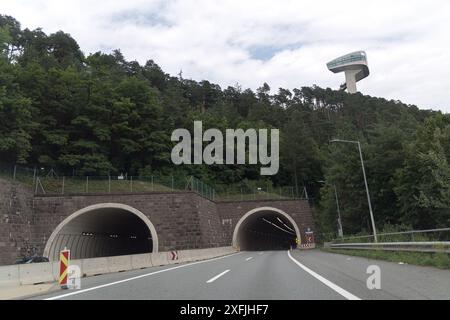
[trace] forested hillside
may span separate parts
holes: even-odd
[[[329,144],[330,139],[337,138],[361,141],[377,225],[400,224],[415,228],[450,226],[450,116],[438,112],[426,111],[395,101],[313,87],[301,87],[292,90],[271,88],[265,83],[255,91],[238,86],[223,88],[205,80],[200,82],[166,74],[152,59],[141,65],[135,61],[127,61],[119,50],[109,53],[98,52],[87,56],[81,51],[75,39],[62,31],[48,35],[41,30],[22,29],[18,21],[9,16],[0,16],[0,162],[53,167],[62,172],[80,175],[106,175],[124,172],[135,175],[157,172],[171,174],[185,173],[194,175],[221,189],[230,186],[269,183],[275,186],[294,186],[300,190],[305,186],[316,204],[318,226],[324,232],[334,232],[336,228],[336,209],[333,185],[337,187],[343,218],[344,232],[348,234],[370,229],[368,209],[358,151],[355,145]],[[202,120],[204,128],[279,128],[281,132],[280,151],[280,171],[276,176],[261,178],[258,166],[174,166],[169,158],[173,144],[169,138],[175,128],[193,129],[193,120]]]

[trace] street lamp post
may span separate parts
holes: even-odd
[[[339,202],[338,197],[337,189],[335,184],[333,184],[334,191],[336,204],[338,216],[338,236],[342,238],[343,238],[343,229],[341,217],[340,210]],[[317,181],[317,182],[322,184],[326,184],[326,181]]]
[[[340,237],[343,238],[343,229],[341,217],[340,212],[340,208],[338,198],[337,189],[335,183],[334,185],[334,189],[336,202],[338,217],[338,224],[339,230],[338,232]]]
[[[346,143],[357,144],[359,152],[360,158],[363,174],[365,185],[368,203],[371,221],[372,225],[374,240],[376,244],[378,242],[377,235],[374,218],[372,208],[369,190],[366,175],[363,158],[362,154],[361,145],[359,141],[353,141],[345,140],[336,139],[329,141],[332,143],[338,143],[336,142],[342,143]]]

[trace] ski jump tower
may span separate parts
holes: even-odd
[[[369,76],[370,72],[369,71],[366,53],[363,51],[358,51],[343,56],[333,60],[327,64],[328,69],[334,73],[345,72],[346,83],[342,84],[340,88],[342,91],[347,89],[348,93],[352,93],[352,94],[357,92],[356,82],[357,82]]]

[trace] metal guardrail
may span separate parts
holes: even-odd
[[[436,242],[446,241],[450,240],[450,228],[441,228],[437,229],[417,230],[397,232],[382,233],[378,234],[379,242],[423,242],[438,241]],[[347,243],[350,241],[356,240],[358,242],[365,242],[366,240],[369,242],[373,240],[373,235],[366,235],[362,236],[355,236],[336,239],[333,240],[332,243]]]
[[[329,243],[324,246],[333,249],[375,250],[394,251],[424,252],[437,253],[450,253],[450,242],[446,241],[441,242],[400,242],[378,243],[343,243],[337,244]]]

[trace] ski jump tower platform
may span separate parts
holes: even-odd
[[[326,65],[331,72],[336,73],[345,72],[346,83],[342,84],[340,88],[342,91],[347,89],[348,93],[352,93],[352,94],[357,92],[356,82],[357,82],[369,76],[370,72],[369,71],[366,52],[362,51],[357,51],[343,56],[333,60]]]

